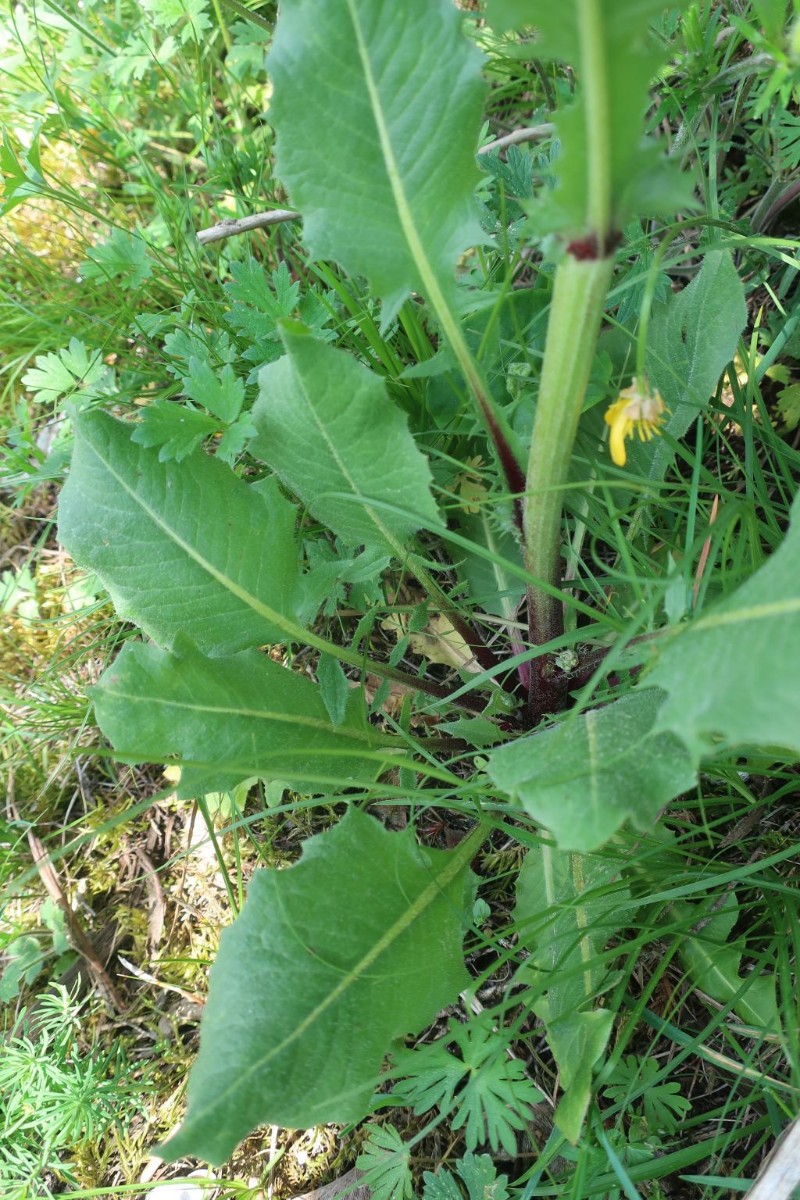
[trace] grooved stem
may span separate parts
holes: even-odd
[[[560,549],[562,504],[572,451],[613,267],[612,257],[580,261],[569,255],[556,270],[539,396],[529,456],[524,511],[525,564],[530,573],[543,583],[557,587],[560,582]],[[567,681],[546,655],[532,661],[530,716],[534,720],[547,711],[557,711],[562,705]],[[540,646],[563,633],[562,602],[535,585],[528,588],[528,612],[531,644]]]

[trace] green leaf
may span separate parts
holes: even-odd
[[[359,1181],[376,1200],[412,1200],[414,1192],[411,1164],[411,1150],[403,1141],[396,1129],[392,1126],[372,1127],[362,1152],[357,1161],[357,1168],[364,1174]]]
[[[752,0],[752,6],[765,37],[776,46],[780,46],[783,40],[783,34],[787,13],[787,6],[784,0]]]
[[[523,564],[519,543],[510,532],[497,528],[484,509],[475,516],[460,516],[459,523],[465,537],[498,556],[500,561],[492,561],[482,555],[473,554],[460,547],[459,575],[468,582],[470,598],[485,611],[510,620],[515,620],[520,603],[525,592],[525,587],[518,575],[510,575],[503,566],[503,561]]]
[[[629,1055],[615,1065],[610,1082],[604,1089],[604,1096],[622,1108],[629,1108],[632,1103],[640,1103],[650,1133],[657,1134],[661,1132],[673,1133],[678,1129],[680,1122],[692,1108],[691,1102],[680,1095],[680,1085],[675,1082],[659,1082],[661,1069],[656,1059],[648,1057],[640,1058],[635,1055]]]
[[[503,1175],[498,1177],[496,1167],[491,1157],[486,1154],[477,1155],[468,1150],[463,1157],[456,1162],[455,1167],[465,1186],[470,1200],[508,1200],[507,1177]],[[451,1171],[440,1166],[435,1173],[424,1172],[423,1177],[424,1183],[423,1200],[463,1200],[463,1196]]]
[[[106,281],[121,280],[126,288],[138,288],[152,275],[152,264],[147,244],[140,234],[117,228],[106,241],[89,249],[87,261],[82,264],[81,271],[83,278],[87,280],[99,279]]]
[[[282,6],[268,67],[274,87],[269,116],[277,131],[276,170],[304,218],[304,238],[313,257],[338,260],[351,274],[366,276],[385,304],[384,323],[412,290],[429,296],[453,291],[453,272],[460,254],[483,239],[472,192],[481,176],[475,160],[482,110],[481,54],[462,36],[462,16],[449,0],[291,0]],[[320,139],[319,112],[325,112],[326,136]]]
[[[41,972],[46,957],[38,940],[30,935],[22,935],[4,946],[4,964],[0,980],[0,1003],[7,1004],[12,1003],[17,997],[22,987],[31,985]]]
[[[563,1093],[554,1115],[554,1123],[561,1133],[574,1145],[578,1141],[591,1097],[594,1066],[604,1053],[613,1029],[614,1012],[603,1009],[574,1013],[560,1021],[549,1019],[546,1008],[542,1007],[539,1015],[545,1020],[548,1042],[559,1069],[560,1082]]]
[[[498,1176],[494,1162],[488,1154],[477,1155],[468,1151],[456,1164],[458,1172],[467,1187],[469,1200],[507,1200],[508,1195],[507,1184],[508,1180],[506,1175]]]
[[[450,1020],[448,1033],[437,1042],[397,1055],[395,1075],[407,1073],[409,1078],[395,1081],[392,1094],[412,1106],[415,1113],[420,1114],[436,1106],[444,1114],[455,1111],[450,1123],[454,1130],[464,1127],[465,1142],[470,1149],[488,1142],[495,1152],[502,1147],[511,1157],[517,1153],[516,1132],[525,1129],[530,1122],[532,1106],[544,1098],[526,1074],[524,1063],[498,1052],[498,1015],[488,1010],[464,1024],[456,1020]],[[444,1043],[454,1043],[460,1055],[449,1052]]]
[[[423,1200],[463,1200],[463,1195],[451,1172],[441,1167],[434,1173],[426,1170],[423,1175],[424,1186],[423,1195]]]
[[[192,357],[189,360],[189,373],[182,378],[183,387],[186,395],[205,408],[225,424],[230,424],[239,416],[244,398],[244,382],[236,377],[233,367],[226,363],[219,372],[215,371],[207,359]]]
[[[251,413],[245,411],[238,419],[228,426],[219,441],[215,456],[232,466],[243,452],[247,444],[256,432]]]
[[[742,974],[742,944],[728,942],[739,915],[739,904],[732,891],[724,899],[722,904],[706,915],[702,907],[681,902],[674,905],[676,918],[685,918],[694,927],[702,922],[702,928],[689,936],[681,937],[679,956],[694,985],[719,1003],[726,1004],[739,994],[733,1008],[740,1019],[767,1031],[778,1032],[780,1028],[776,996],[776,979],[774,975]]]
[[[794,382],[781,389],[778,393],[777,407],[786,431],[791,433],[800,423],[800,383]]]
[[[321,696],[327,712],[333,725],[338,727],[344,719],[351,691],[348,681],[340,664],[334,658],[323,656],[318,662],[316,672]]]
[[[281,778],[297,790],[324,791],[331,785],[347,787],[372,780],[396,758],[389,753],[379,754],[386,743],[366,721],[362,696],[353,692],[337,729],[332,724],[319,690],[310,680],[276,664],[266,656],[250,649],[232,657],[205,658],[188,640],[178,638],[173,653],[140,643],[128,643],[92,691],[98,724],[124,761],[163,763],[178,756],[182,769],[178,795],[187,799],[213,791],[228,791],[247,778]]]
[[[294,540],[294,509],[280,493],[275,479],[258,486],[244,484],[227,466],[197,451],[181,463],[162,463],[153,450],[137,446],[130,438],[134,428],[97,411],[75,417],[76,442],[71,468],[59,505],[59,537],[76,562],[98,574],[121,616],[134,622],[159,643],[169,646],[182,631],[206,653],[227,655],[245,647],[281,641],[288,631],[297,637],[293,616],[297,579],[297,556]]]
[[[114,386],[114,372],[104,362],[100,350],[90,352],[83,342],[73,336],[68,346],[54,353],[36,356],[34,368],[29,369],[22,378],[22,383],[34,392],[34,400],[50,406],[60,400],[72,398],[82,404],[112,391]]]
[[[172,460],[181,461],[198,448],[201,442],[219,429],[219,423],[206,414],[179,404],[161,399],[156,399],[142,410],[140,422],[133,428],[132,441],[146,447],[158,447],[158,457],[161,462]]]
[[[742,282],[727,249],[706,252],[700,272],[687,287],[654,309],[649,332],[646,360],[649,381],[660,393],[671,413],[663,429],[675,440],[681,438],[705,406],[718,384],[721,373],[734,356],[747,317]],[[631,447],[630,459],[633,466],[654,480],[660,480],[674,457],[674,451],[662,437],[647,443],[636,442]]]
[[[653,732],[663,693],[648,689],[634,692],[606,706],[565,720],[562,724],[492,750],[487,769],[491,780],[553,834],[559,848],[587,852],[600,846],[629,818],[642,830],[648,826],[667,802],[694,785],[696,774],[688,753],[674,732]]]
[[[508,737],[499,726],[484,716],[471,718],[459,717],[452,721],[439,723],[439,729],[453,737],[462,739],[472,746],[478,748],[485,748],[504,740]]]
[[[691,201],[691,190],[680,178],[677,166],[664,160],[657,147],[642,138],[642,119],[647,106],[649,85],[666,51],[649,33],[650,23],[664,12],[664,0],[595,0],[588,7],[597,18],[598,31],[590,33],[586,5],[574,0],[556,6],[546,0],[493,0],[488,9],[489,20],[501,31],[528,26],[535,27],[537,58],[563,60],[574,66],[580,87],[575,103],[556,115],[556,128],[563,150],[556,164],[558,187],[546,200],[546,207],[557,214],[551,225],[575,233],[587,230],[587,205],[590,189],[590,165],[598,131],[594,110],[599,104],[606,110],[601,135],[609,140],[606,149],[612,227],[621,231],[632,214],[666,214]],[[587,101],[582,89],[590,72],[592,91]]]
[[[228,316],[229,323],[235,328],[248,333],[257,332],[250,323],[259,320],[262,336],[265,324],[269,329],[275,329],[278,321],[293,314],[298,302],[300,287],[299,282],[292,282],[287,265],[282,262],[276,270],[268,275],[263,266],[251,256],[244,263],[232,262],[230,266],[232,281],[224,285],[224,290],[234,305]]]
[[[361,1119],[368,1109],[383,1057],[393,1039],[424,1026],[468,984],[460,946],[475,892],[468,865],[476,846],[471,838],[452,853],[418,848],[410,831],[394,835],[357,809],[350,809],[338,826],[305,842],[301,861],[287,870],[259,870],[252,879],[246,905],[234,924],[222,934],[218,959],[212,970],[199,1056],[190,1076],[187,1119],[166,1148],[170,1160],[192,1154],[220,1164],[239,1141],[260,1122],[303,1128],[327,1122],[345,1123]]]
[[[543,843],[527,853],[518,880],[514,916],[518,926],[520,943],[532,949],[527,973],[539,998],[532,1003],[533,1010],[546,1024],[548,1041],[558,1064],[564,1094],[554,1117],[558,1128],[571,1141],[576,1142],[591,1095],[592,1070],[605,1048],[613,1023],[613,1012],[591,1006],[608,982],[609,968],[603,957],[604,946],[625,924],[625,916],[617,916],[620,897],[628,892],[618,884],[619,862],[595,855],[570,854]]]
[[[258,431],[250,450],[269,464],[318,519],[347,542],[401,556],[406,540],[425,522],[438,522],[438,512],[430,492],[431,474],[427,462],[412,440],[405,417],[389,400],[382,380],[348,354],[313,339],[302,327],[285,323],[280,327],[287,355],[262,369],[259,378],[261,394],[251,414]],[[373,499],[403,511],[396,512],[369,506]]]
[[[696,761],[703,755],[746,744],[774,747],[800,754],[800,721],[798,717],[798,680],[800,676],[800,497],[793,504],[790,527],[782,544],[748,581],[689,625],[681,628],[661,652],[647,683],[664,690],[668,696],[658,714],[655,727],[659,737],[668,732],[681,738]]]

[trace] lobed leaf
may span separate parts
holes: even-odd
[[[156,451],[134,444],[131,435],[136,428],[95,410],[74,417],[76,437],[71,469],[59,503],[59,537],[76,563],[95,572],[110,593],[120,616],[137,624],[156,641],[169,647],[181,631],[208,654],[230,654],[245,647],[279,641],[289,632],[297,634],[294,617],[298,567],[294,535],[295,509],[281,494],[275,480],[257,486],[244,484],[227,466],[198,451],[181,462],[160,462]]]
[[[682,628],[661,652],[647,683],[668,693],[655,724],[657,736],[678,735],[696,761],[703,755],[746,744],[774,747],[800,754],[800,586],[800,496],[793,504],[790,528],[781,546],[750,579],[688,626]]]
[[[501,746],[490,754],[487,770],[491,780],[553,834],[561,849],[587,852],[603,844],[629,817],[638,828],[646,828],[665,804],[695,783],[696,773],[687,751],[673,731],[654,732],[654,722],[664,695],[653,688],[634,692],[610,704],[549,729]]]
[[[664,428],[670,439],[680,440],[704,408],[718,384],[721,373],[734,356],[747,316],[743,286],[729,251],[712,250],[706,253],[699,273],[685,289],[654,308],[648,338],[646,362],[649,379],[661,394],[670,413]],[[633,442],[630,455],[632,466],[656,481],[661,480],[674,457],[671,441],[658,437],[650,442]]]
[[[739,916],[739,905],[735,893],[731,892],[707,911],[710,915],[698,916],[701,911],[683,901],[673,905],[674,916],[691,922],[691,934],[681,939],[679,957],[694,985],[719,1003],[726,1004],[735,999],[732,1007],[741,1020],[777,1034],[780,1024],[776,994],[776,974],[764,975],[742,969],[743,945],[728,941]]]
[[[431,475],[428,463],[413,441],[404,415],[393,405],[380,378],[349,355],[311,337],[303,327],[283,322],[280,330],[287,354],[259,372],[260,395],[252,414],[257,431],[250,450],[269,464],[316,518],[347,542],[397,556],[403,553],[405,542],[423,523],[440,519],[430,491]],[[379,501],[383,507],[372,507],[370,501]],[[401,511],[389,511],[384,504]]]
[[[98,724],[122,758],[128,761],[164,763],[178,755],[182,769],[178,797],[191,798],[213,791],[228,791],[247,778],[281,779],[296,789],[315,792],[372,781],[393,759],[383,738],[367,724],[361,696],[353,693],[334,727],[318,686],[252,649],[231,657],[206,658],[188,640],[179,637],[172,653],[141,643],[128,643],[92,691]]]
[[[170,1160],[193,1154],[217,1163],[225,1161],[237,1143],[258,1124],[268,1122],[292,1128],[358,1120],[365,1116],[384,1056],[393,1038],[422,1027],[468,983],[460,946],[475,890],[468,864],[474,847],[470,841],[452,853],[418,848],[410,831],[395,835],[358,810],[351,808],[337,826],[306,841],[300,862],[285,870],[260,870],[253,876],[245,908],[231,927],[223,932],[218,957],[212,971],[198,1059],[190,1076],[188,1113],[184,1125],[165,1147]]]
[[[366,276],[385,303],[384,322],[411,291],[450,293],[458,256],[483,238],[472,193],[480,177],[475,160],[484,90],[480,77],[481,55],[461,34],[462,14],[447,0],[288,0],[282,6],[267,67],[275,89],[269,113],[277,132],[276,170],[304,219],[304,238],[313,257],[338,260],[349,272]],[[324,137],[320,128],[320,112],[325,114]]]

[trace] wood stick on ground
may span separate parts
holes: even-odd
[[[755,1184],[746,1195],[744,1200],[790,1200],[800,1183],[800,1115],[786,1129],[765,1162]]]
[[[197,232],[197,239],[202,245],[227,238],[234,235],[292,220],[299,219],[300,214],[294,210],[282,209],[276,209],[254,214],[238,219],[225,219],[210,227]]]
[[[199,242],[204,245],[242,233],[284,222],[299,219],[301,214],[293,210],[285,209],[276,209],[253,214],[242,218],[228,218],[218,222],[214,225],[198,231],[196,235]],[[479,148],[478,154],[499,151],[508,147],[528,141],[539,140],[552,134],[554,126],[548,122],[539,125],[516,130]]]

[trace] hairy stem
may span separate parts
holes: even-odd
[[[524,543],[526,567],[535,578],[552,587],[560,583],[560,545],[563,496],[575,437],[613,266],[613,258],[579,260],[569,255],[556,271],[537,409],[529,457],[524,508]],[[528,609],[531,644],[542,645],[563,633],[563,611],[561,601],[534,584],[528,588]],[[532,661],[531,716],[558,709],[566,682],[546,655]]]

